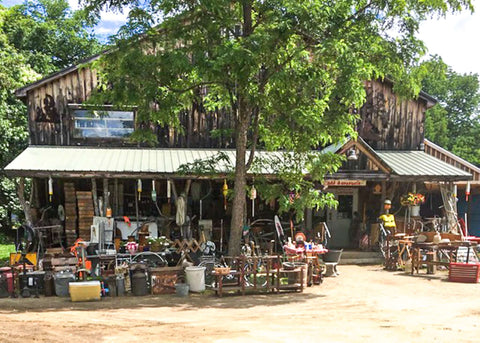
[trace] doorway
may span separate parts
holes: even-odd
[[[327,209],[326,221],[331,233],[329,245],[330,248],[349,248],[353,246],[353,242],[349,234],[350,228],[352,224],[353,213],[358,210],[358,189],[354,188],[339,188],[331,190],[338,202],[338,207],[336,208]]]

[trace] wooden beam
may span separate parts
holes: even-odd
[[[97,188],[96,179],[94,178],[91,179],[92,187],[92,193],[94,205],[94,208],[95,216],[100,216],[98,202]]]
[[[108,180],[109,179],[105,178],[103,180],[103,188],[104,206],[103,213],[100,215],[105,216],[106,216],[106,211],[107,207],[110,207],[109,194],[108,184]]]

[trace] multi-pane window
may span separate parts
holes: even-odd
[[[134,131],[134,111],[95,110],[78,109],[73,111],[74,123],[74,138],[121,138],[126,137]]]

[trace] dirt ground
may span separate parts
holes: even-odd
[[[445,272],[438,273],[434,276],[428,276],[424,273],[413,277],[400,272],[386,272],[379,266],[339,266],[340,276],[335,278],[326,278],[322,285],[308,288],[302,293],[266,294],[243,296],[230,295],[218,298],[210,294],[195,294],[183,299],[173,295],[138,297],[106,298],[99,302],[71,303],[69,299],[54,297],[35,299],[0,299],[0,342],[248,342],[476,342],[480,341],[480,284],[451,283],[447,281]]]

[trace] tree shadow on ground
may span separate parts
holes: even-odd
[[[191,294],[186,297],[179,297],[174,294],[169,294],[154,296],[140,296],[106,297],[99,301],[81,302],[71,302],[70,298],[52,297],[28,298],[8,298],[0,299],[0,314],[24,312],[76,311],[112,310],[149,308],[174,307],[185,311],[210,308],[248,309],[257,306],[275,306],[293,303],[301,304],[313,299],[324,297],[325,295],[317,294],[309,292],[299,293],[292,292],[275,294],[273,293],[266,293],[246,294],[245,296],[233,294],[224,294],[221,298],[214,295],[213,292],[208,291],[200,294]]]

